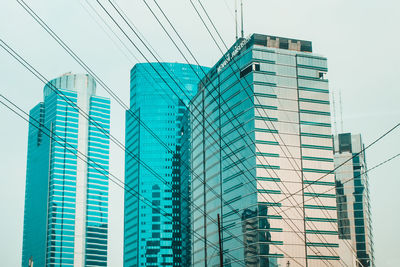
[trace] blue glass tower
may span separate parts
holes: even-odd
[[[137,196],[125,192],[124,239],[124,266],[181,266],[181,232],[180,227],[181,213],[179,181],[180,169],[181,124],[183,116],[190,99],[196,94],[199,77],[203,76],[202,67],[176,63],[163,63],[161,64],[136,64],[131,72],[130,109],[126,114],[126,147],[127,151],[125,157],[125,183],[152,202],[153,208],[138,200]],[[162,181],[141,164],[140,165],[135,157],[136,156],[162,178]],[[159,140],[155,139],[137,119],[137,117],[156,134]],[[170,215],[166,216],[164,212]]]
[[[366,159],[363,142],[360,134],[342,133],[334,136],[334,161],[336,169],[335,173],[337,194],[339,242],[339,252],[344,263],[348,266],[356,266],[371,267],[375,266],[374,259],[373,238],[370,205],[369,178],[366,172],[367,168]]]
[[[29,260],[33,261],[34,266],[107,266],[108,198],[108,183],[110,106],[110,100],[95,95],[96,87],[94,79],[88,75],[76,75],[68,73],[51,81],[44,87],[44,101],[35,106],[30,112],[26,182],[24,221],[22,266],[28,266]],[[89,115],[90,120],[84,117],[83,112]],[[81,109],[81,114],[77,107]]]

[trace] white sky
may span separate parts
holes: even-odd
[[[398,52],[400,41],[400,1],[392,0],[278,0],[245,0],[245,34],[257,33],[309,40],[313,42],[313,51],[328,57],[330,88],[337,91],[341,90],[342,97],[344,130],[362,134],[364,141],[367,145],[400,120],[400,91],[398,79],[400,72],[400,56]],[[129,72],[135,61],[127,58],[107,36],[88,14],[84,7],[90,10],[84,0],[60,0],[56,1],[32,0],[27,2],[124,101],[129,105]],[[0,215],[0,253],[2,266],[16,266],[21,265],[22,234],[28,124],[0,105]],[[45,76],[50,79],[69,71],[84,72],[80,66],[49,37],[23,10],[15,0],[0,0],[0,37],[19,52]],[[398,226],[400,220],[399,203],[400,174],[395,169],[400,163],[398,159],[370,172],[370,184],[376,265],[382,267],[397,266],[398,260],[400,233]],[[158,1],[202,65],[211,66],[222,56],[196,15],[188,0]],[[0,48],[0,92],[27,111],[42,100],[43,84],[8,55]],[[183,62],[182,58],[146,8],[141,0],[117,0],[119,4],[165,61]],[[110,209],[109,266],[122,266],[123,222],[123,191],[110,183]],[[234,40],[233,0],[203,0],[204,4],[229,47]],[[400,129],[367,151],[367,162],[370,167],[400,152]],[[124,112],[116,102],[112,100],[111,132],[118,139],[124,141]],[[124,154],[117,146],[112,146],[110,172],[123,179]],[[126,43],[133,53],[140,58],[133,45]],[[90,2],[106,18],[94,0]],[[106,92],[99,88],[97,94],[107,96]]]

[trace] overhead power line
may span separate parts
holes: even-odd
[[[156,0],[152,1],[156,4],[160,11],[168,22],[186,48],[197,63],[198,64],[197,60],[191,52],[184,41],[182,39],[177,31],[159,5]],[[151,9],[151,7],[147,4],[146,0],[143,0],[148,8],[156,19],[157,21],[166,33],[176,47],[185,59],[188,62],[186,58],[175,42],[170,35],[166,29]],[[262,156],[267,163],[269,166],[268,160],[264,157],[266,156]],[[307,224],[315,224],[312,222],[307,222]],[[278,186],[280,189],[280,187],[279,183],[275,182]],[[234,117],[236,121],[238,119],[236,118],[233,113],[233,117]],[[234,126],[236,131],[238,131],[238,129]],[[287,191],[287,188],[284,184],[284,186]],[[274,170],[272,171],[276,174]],[[211,22],[212,23],[211,19],[209,18]],[[220,37],[222,41],[223,41],[221,37]],[[224,100],[223,102],[226,104]],[[211,34],[210,30],[209,33]],[[222,52],[221,48],[220,51]],[[255,145],[254,141],[253,144]],[[215,98],[214,101],[216,101]],[[267,172],[269,172],[268,169]],[[203,82],[202,80],[201,83]],[[224,113],[226,116],[225,112]]]
[[[341,167],[343,165],[347,162],[351,160],[355,157],[362,153],[367,149],[372,146],[376,143],[378,142],[388,134],[394,130],[399,126],[400,126],[400,123],[398,123],[391,129],[387,132],[382,135],[369,145],[363,149],[363,150],[356,154],[345,162],[338,166],[328,173],[327,173],[318,179],[313,182],[316,182],[322,179],[328,175],[334,173],[334,171]],[[219,37],[223,42],[226,48],[228,48],[227,47],[221,36],[215,26],[208,14],[204,7],[201,3],[201,0],[198,0],[198,1],[206,14],[218,35]],[[201,16],[197,10],[197,9],[192,2],[193,7],[196,9],[198,15]],[[307,185],[304,187],[306,188],[312,185],[312,183]],[[301,192],[299,191],[296,192],[292,194],[295,194]],[[191,0],[190,0],[191,2],[193,1]],[[211,32],[210,35],[212,35]],[[213,39],[215,38],[213,37],[212,37]],[[272,121],[271,124],[273,124]],[[291,195],[288,196],[291,197]],[[222,53],[221,49],[220,50]],[[279,137],[279,132],[278,135]]]
[[[313,184],[327,176],[329,174],[334,172],[337,168],[331,171],[331,172],[324,175],[323,176],[312,183],[308,184],[301,190],[298,191],[288,196],[281,200],[282,201],[289,198],[298,193],[309,187]],[[215,26],[204,7],[201,3],[201,0],[198,0],[198,1],[209,19],[214,28],[221,40],[224,44],[226,48],[228,48],[227,47],[221,36]],[[207,29],[213,40],[216,45],[218,46],[218,45],[205,23],[197,9],[191,0],[192,5],[198,15],[202,21],[204,25]],[[282,141],[282,144],[286,147],[278,132],[278,138],[279,136]],[[259,101],[257,97],[255,97],[257,101]],[[272,126],[273,126],[273,122],[270,122]],[[266,114],[266,112],[264,109],[264,113]],[[289,150],[288,149],[289,154],[291,154]],[[235,60],[234,63],[235,64],[236,64]],[[285,154],[284,150],[282,150]],[[297,165],[296,161],[295,164]],[[222,53],[221,49],[220,50]],[[292,163],[291,164],[293,167]]]
[[[153,11],[152,13],[154,14]],[[110,1],[109,0],[109,2],[110,2]],[[111,4],[112,4],[112,3],[111,2]],[[104,10],[104,7],[103,8]],[[117,10],[117,12],[118,12],[118,11]],[[107,13],[108,13],[108,12],[107,11]],[[123,17],[123,19],[124,19],[124,18]]]
[[[107,136],[118,146],[126,152],[140,164],[150,172],[153,176],[172,189],[172,186],[162,177],[149,166],[141,160],[138,156],[134,154],[129,150],[124,147],[115,137],[108,132],[100,125],[95,121],[92,120],[89,115],[82,110],[68,97],[59,90],[52,84],[31,65],[27,62],[21,57],[13,50],[2,40],[0,40],[0,46],[4,49],[21,64],[26,68],[40,80],[45,84],[49,84],[50,88],[65,101],[80,113],[86,119],[94,124],[94,126]],[[193,201],[188,198],[182,197],[182,200],[187,201],[189,205],[194,207],[194,210],[198,210],[202,213],[213,222],[217,224],[216,218],[213,218],[203,212],[200,207],[195,205]]]
[[[128,150],[125,150],[125,148],[122,148],[123,145],[111,135],[110,134],[111,139],[114,143],[117,142],[117,145],[123,149],[130,154],[132,153]],[[52,38],[56,38],[53,36],[55,35],[59,40],[63,43],[59,45],[65,44],[62,41],[51,29],[47,30],[46,28],[46,31],[54,37]],[[48,26],[39,18],[39,21],[35,18],[36,21],[41,24],[42,27]],[[74,57],[74,59],[78,61],[79,63],[79,57],[77,60],[77,56],[73,52],[69,51],[70,55]],[[150,173],[151,171],[157,178],[162,180],[162,182],[166,184],[166,183],[160,176],[150,170]],[[95,76],[96,81],[99,79],[96,75],[91,72],[90,69],[88,71],[88,72]],[[216,223],[216,221],[214,218],[210,218],[210,220]],[[86,70],[88,67],[85,65],[83,65]],[[133,155],[133,157],[137,160],[138,158]],[[197,210],[200,210],[200,207],[196,207]],[[149,168],[149,166],[144,166],[147,168]],[[47,82],[45,81],[41,80],[45,83]],[[226,230],[227,233],[230,231]],[[29,14],[29,11],[25,8],[28,12]],[[62,47],[65,49],[66,49],[64,46]],[[81,65],[85,63],[80,63]],[[52,35],[51,33],[55,34],[54,35]],[[20,63],[23,63],[20,61],[19,59]],[[194,205],[193,201],[192,204],[193,205]],[[229,207],[229,203],[227,206]],[[233,237],[236,235],[232,235]],[[104,85],[103,88],[105,88]],[[144,164],[142,163],[141,163],[142,165]],[[28,8],[31,10],[29,7]],[[45,26],[42,25],[44,24]],[[33,73],[31,70],[30,71]],[[120,104],[122,105],[121,102]],[[15,52],[14,50],[13,52]],[[208,215],[207,217],[209,217]],[[41,22],[43,23],[40,23]],[[96,78],[97,77],[97,80]]]
[[[116,21],[116,19],[112,17],[109,11],[97,0],[97,1],[104,11],[116,25],[124,34],[128,39],[134,46],[142,55],[145,59],[145,60],[149,62],[148,60],[138,48],[137,46]],[[146,44],[142,41],[140,37],[126,19],[110,0],[108,2],[112,5],[115,10],[134,33],[139,40],[141,40],[142,44],[146,47]],[[189,102],[193,102],[192,101],[186,94],[170,74],[166,71],[167,73],[173,81],[183,93],[189,101]],[[149,48],[148,50],[157,61],[160,65],[161,63],[157,58],[152,52]],[[198,109],[197,105],[193,107],[198,110],[199,113],[203,113]],[[211,138],[216,142],[218,141],[215,139],[211,134]],[[210,123],[210,128],[214,128]],[[200,120],[196,117],[193,117],[197,120]],[[241,215],[236,212],[235,213],[239,216]],[[179,99],[179,95],[178,95],[174,92]],[[281,250],[278,245],[277,249]],[[172,88],[166,83],[171,89],[172,91]],[[297,235],[299,233],[295,231]],[[189,62],[187,63],[191,66]],[[163,79],[162,75],[160,77]],[[229,146],[227,148],[231,149]],[[294,225],[297,227],[296,223]],[[225,231],[228,233],[227,229]],[[242,242],[243,243],[244,242],[240,240],[240,242]],[[164,68],[162,64],[161,66]],[[251,183],[249,179],[248,179],[250,183]],[[236,128],[235,124],[234,127]],[[228,202],[223,201],[226,203]],[[234,209],[231,210],[235,211]],[[288,220],[292,221],[291,219]],[[235,156],[237,156],[236,153]],[[274,209],[276,209],[275,206]],[[293,227],[292,230],[294,230]]]
[[[354,179],[359,178],[373,170],[384,165],[397,158],[400,156],[400,153],[399,153],[395,155],[374,166],[368,169],[363,172],[356,175],[346,180],[342,183],[343,185],[354,180]],[[317,196],[313,196],[307,200],[299,204],[303,204],[311,200]],[[332,190],[330,189],[320,193],[323,194],[328,192]]]
[[[185,58],[186,62],[191,66],[189,61],[187,59],[171,36],[161,22],[157,17],[148,4],[145,0],[143,0],[146,5],[163,29],[179,51],[180,51],[181,55]],[[156,1],[154,1],[157,6],[164,16],[168,21],[170,25],[178,36],[183,44],[184,44],[186,48],[189,52],[198,65],[199,65],[198,61],[197,60],[192,53],[178,33],[175,28],[172,24],[168,19],[165,14]],[[111,6],[112,4],[114,8],[124,20],[127,23],[123,16],[121,14],[109,0]],[[193,69],[192,67],[192,69],[196,75],[198,75]],[[104,10],[106,9],[100,4]],[[114,18],[111,19],[115,22]],[[120,25],[117,26],[121,29]],[[236,130],[236,126],[234,124],[234,126]],[[110,16],[108,12],[106,11],[109,16]],[[136,33],[134,35],[138,36]],[[132,27],[130,27],[133,31]],[[206,75],[206,73],[202,72]],[[191,99],[189,99],[190,101],[191,103]]]
[[[26,3],[22,0],[21,1],[17,0],[24,9],[53,37],[63,48],[65,50],[84,68],[87,72],[95,78],[95,79],[110,95],[113,98],[131,115],[141,124],[141,126],[145,128],[159,143],[165,147],[168,151],[173,152],[168,146],[168,145],[159,138],[139,117],[126,106],[123,102],[103,81],[82,61],[77,54],[72,51],[69,46],[65,44],[57,34],[52,30],[49,27]],[[116,139],[111,135],[110,136],[114,138],[110,139],[125,151],[123,144]],[[160,75],[156,69],[152,65],[152,67],[159,75],[164,81],[168,85],[164,78]],[[168,73],[168,72],[163,65],[164,70]],[[179,99],[179,95],[175,95],[178,97]]]
[[[0,96],[13,106],[16,108],[13,108],[6,103],[0,100],[1,105],[2,104],[11,111],[34,127],[40,131],[42,126],[48,131],[41,131],[53,141],[61,145],[70,152],[86,163],[104,176],[118,186],[128,193],[136,197],[137,197],[138,201],[141,201],[148,206],[159,211],[162,211],[164,217],[171,217],[170,221],[173,221],[172,215],[160,207],[152,204],[152,201],[146,198],[133,188],[123,182],[117,177],[96,162],[91,159],[86,155],[70,144],[64,138],[59,136],[33,117],[23,110],[10,100],[4,96],[0,94]],[[219,247],[209,242],[208,245],[213,246],[216,250]],[[203,237],[195,232],[192,233],[195,234],[201,239],[205,239]],[[109,176],[113,176],[112,180]],[[23,116],[28,116],[29,119]],[[23,115],[19,113],[19,112],[25,114]],[[36,124],[31,121],[32,119]],[[16,109],[20,110],[18,111]]]
[[[167,32],[167,34],[173,42],[174,44],[188,63],[189,63],[186,58],[183,54],[182,52],[176,44],[172,39],[170,35]],[[125,22],[127,23],[124,17],[116,10]],[[149,9],[151,9],[148,4],[147,4],[145,0],[144,1]],[[164,15],[165,17],[165,13],[160,9],[160,10]],[[153,11],[151,10],[152,14],[156,17]],[[110,16],[109,12],[107,10],[106,13]],[[235,125],[233,125],[235,129],[236,130],[238,131]],[[115,24],[115,19],[113,18],[111,18],[114,22]],[[156,18],[158,22],[162,25],[160,21]],[[166,31],[165,27],[162,26],[165,32]],[[185,45],[189,52],[191,53],[187,46]],[[174,29],[173,25],[169,22],[172,28],[173,27]],[[103,6],[100,4],[104,10],[105,10],[104,6]],[[123,31],[119,25],[117,25],[122,31]],[[156,1],[154,1],[157,5],[160,8]],[[113,5],[110,0],[109,1],[111,5]],[[296,228],[298,227],[296,226],[298,225],[294,224]],[[309,248],[312,250],[314,250],[314,248]],[[182,39],[180,40],[185,44]],[[294,229],[289,225],[292,230]],[[175,31],[179,37],[179,34]],[[309,223],[313,224],[315,223],[311,222]],[[136,33],[134,34],[137,36],[138,36]],[[132,27],[130,27],[133,31]],[[233,117],[237,120],[237,118]],[[248,179],[250,183],[251,183],[249,179]],[[278,187],[280,187],[279,185],[278,183]],[[299,232],[301,232],[299,228]],[[265,198],[264,194],[263,197]],[[290,217],[289,220],[291,221]],[[261,187],[263,187],[262,184]],[[297,231],[296,234],[298,234]],[[327,249],[330,250],[330,248]],[[130,39],[129,36],[128,38]],[[194,59],[196,60],[195,57]],[[247,176],[246,178],[248,178]],[[115,10],[115,7],[114,8]],[[129,27],[129,24],[128,25]],[[215,102],[215,99],[214,100]],[[235,155],[236,157],[236,154]]]
[[[341,164],[334,168],[333,170],[319,178],[314,181],[310,182],[310,183],[308,186],[313,184],[319,181],[325,177],[330,174],[333,174],[334,172],[345,164],[353,159],[362,153],[363,153],[368,149],[380,141],[385,137],[391,133],[397,128],[400,126],[400,123],[397,123],[397,124],[383,134],[381,135],[377,138],[371,143],[367,146],[363,148],[360,152],[356,153],[354,153],[352,157],[345,161]],[[300,192],[301,191],[297,191],[296,193]]]
[[[129,153],[135,159],[140,161],[140,160],[137,156],[132,154],[133,153],[120,146],[124,146],[110,134],[106,134],[110,136],[111,140],[115,143],[125,151]],[[146,167],[143,162],[138,162],[151,172],[156,178],[161,179],[162,182],[168,186],[171,187],[171,186],[167,184],[167,183],[163,178],[153,171],[152,170],[149,166]],[[8,51],[7,50],[4,46],[0,44],[4,49],[18,61],[26,67],[28,66],[32,67],[30,64],[25,61],[25,64],[23,63],[24,61],[20,59]],[[37,70],[33,71],[31,69],[27,68],[27,69],[37,77],[45,84],[49,82],[47,79],[43,80],[43,78],[39,78],[41,76],[34,72]],[[216,218],[212,218],[208,215],[206,215],[210,220],[216,224],[217,224]],[[201,208],[199,207],[195,207],[195,210],[200,210],[201,212]],[[192,203],[188,205],[194,206],[194,202],[190,202],[188,203]],[[5,41],[0,40],[2,43],[6,45],[4,42]],[[154,137],[157,139],[157,136]],[[77,60],[75,57],[73,58]],[[96,75],[97,79],[99,79]],[[204,210],[202,213],[204,214]],[[13,51],[14,53],[16,52],[14,51]],[[184,200],[186,199],[184,198],[183,198]],[[233,259],[235,258],[233,257],[232,257]]]

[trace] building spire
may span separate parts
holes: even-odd
[[[235,0],[235,27],[236,37],[236,41],[238,38],[238,23],[237,8],[237,0]]]
[[[342,133],[344,131],[343,122],[343,113],[342,98],[341,90],[339,90],[339,97],[340,113],[340,123],[341,129],[340,129]]]
[[[241,38],[244,38],[244,34],[243,23],[243,0],[241,0]]]
[[[332,90],[332,98],[333,114],[333,118],[334,134],[336,135],[338,133],[337,128],[337,116],[336,107],[335,94],[335,90]]]

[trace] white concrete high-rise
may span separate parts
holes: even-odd
[[[216,220],[219,213],[221,219],[223,260],[226,266],[328,266],[339,266],[337,221],[333,155],[328,81],[326,77],[327,69],[327,59],[312,52],[312,42],[266,35],[254,34],[247,38],[240,38],[217,63],[199,85],[199,90],[191,105],[189,134],[192,172],[197,174],[187,178],[191,181],[190,194],[196,208],[192,213],[192,262],[194,266],[215,266],[219,264],[219,241]]]
[[[29,259],[33,260],[34,266],[107,266],[108,204],[109,129],[110,123],[110,100],[96,95],[96,82],[90,75],[77,75],[68,73],[49,82],[44,89],[44,101],[35,106],[30,112],[30,118],[27,165],[24,221],[22,266],[28,266]]]

